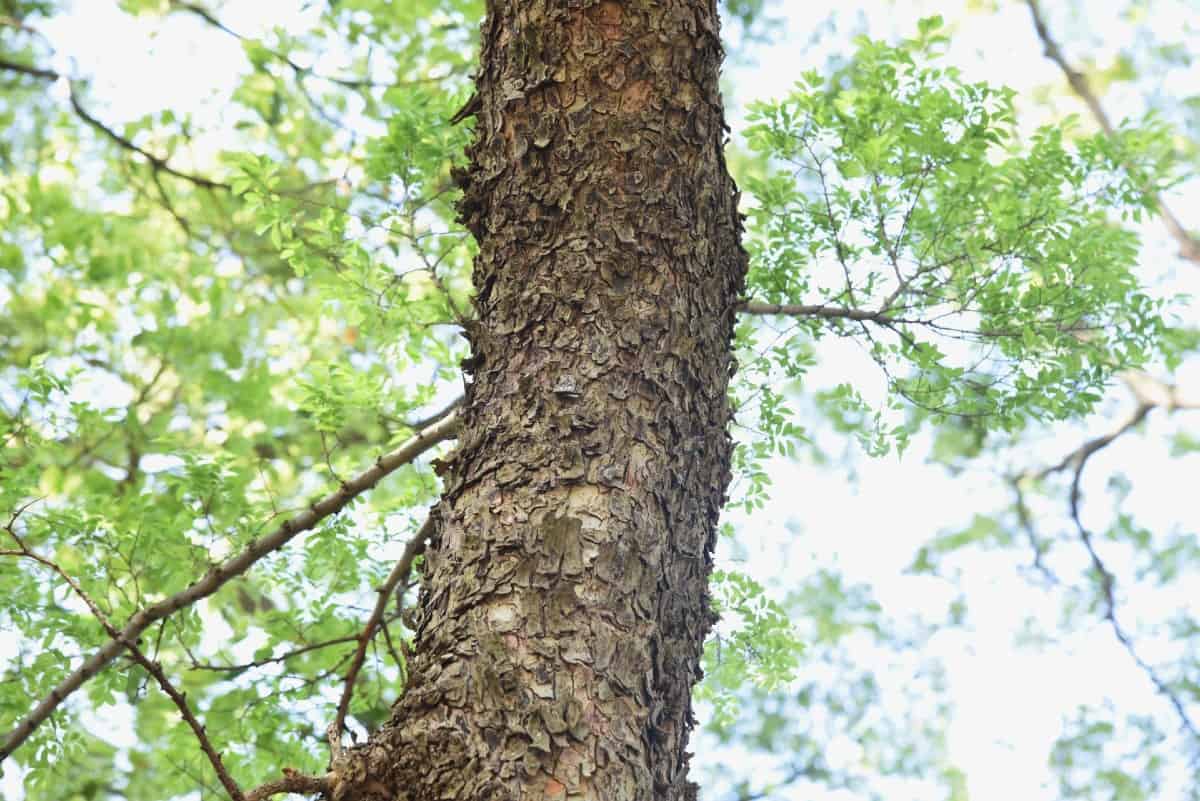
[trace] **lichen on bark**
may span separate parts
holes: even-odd
[[[461,219],[480,243],[473,276],[478,290],[459,447],[447,467],[436,532],[428,551],[410,680],[388,723],[344,758],[335,797],[342,799],[681,799],[695,794],[687,779],[687,738],[694,723],[690,698],[711,616],[707,585],[718,518],[729,480],[728,383],[734,312],[746,272],[736,191],[723,162],[724,126],[718,80],[721,53],[716,8],[710,0],[490,0],[482,37],[475,139],[462,175]]]

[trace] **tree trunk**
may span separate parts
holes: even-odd
[[[721,51],[714,0],[491,0],[484,26],[476,108],[477,129],[459,213],[481,246],[475,266],[478,320],[468,333],[473,347],[459,448],[445,470],[445,491],[427,561],[410,683],[385,726],[335,765],[337,798],[478,801],[512,799],[682,799],[695,795],[687,776],[692,686],[699,677],[702,643],[713,621],[706,587],[719,514],[730,475],[728,380],[733,368],[731,336],[745,269],[735,191],[721,155],[725,131],[718,86]]]

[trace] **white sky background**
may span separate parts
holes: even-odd
[[[1006,506],[1008,490],[986,471],[953,477],[922,461],[929,442],[920,437],[904,460],[855,458],[856,482],[848,481],[845,468],[778,461],[770,467],[776,486],[769,507],[747,520],[735,516],[747,556],[735,566],[782,592],[816,567],[834,565],[852,582],[868,582],[888,615],[939,619],[961,591],[969,608],[968,627],[936,636],[930,646],[946,666],[955,714],[948,743],[952,762],[967,773],[971,801],[1052,801],[1058,795],[1045,761],[1063,720],[1081,704],[1094,705],[1110,697],[1118,706],[1163,712],[1166,706],[1100,620],[1045,651],[1015,649],[1014,638],[1030,616],[1053,632],[1060,612],[1060,595],[1041,590],[1020,575],[1027,555],[974,554],[957,561],[967,579],[958,588],[940,579],[904,575],[919,546],[939,531]],[[1026,96],[1037,87],[1061,85],[1056,66],[1044,59],[1024,4],[1012,2],[997,14],[965,15],[960,2],[882,2],[867,0],[785,0],[775,12],[787,18],[786,31],[771,45],[752,48],[752,63],[737,63],[727,73],[736,104],[783,95],[802,70],[822,67],[831,52],[849,53],[846,30],[865,23],[871,35],[885,37],[914,31],[917,18],[940,12],[956,25],[949,57],[972,78],[1007,84]],[[218,110],[244,61],[240,44],[182,13],[148,24],[131,21],[108,0],[77,0],[75,14],[40,26],[61,53],[77,60],[54,64],[55,69],[94,77],[92,95],[103,102],[105,120],[117,122],[164,108]],[[1164,433],[1171,427],[1153,414],[1146,435],[1125,439],[1093,458],[1084,488],[1098,525],[1109,512],[1104,483],[1119,466],[1133,478],[1134,490],[1125,507],[1144,525],[1158,531],[1181,525],[1188,531],[1200,530],[1200,511],[1179,499],[1194,498],[1200,458],[1167,461]],[[851,381],[869,398],[882,386],[877,373],[848,342],[831,341],[820,348],[821,366],[812,372],[812,386]],[[233,0],[219,10],[224,23],[250,36],[276,25],[305,24],[300,0]],[[1076,41],[1066,18],[1051,13],[1061,45],[1077,59],[1088,55],[1102,62],[1113,55],[1129,27],[1113,14],[1105,21],[1106,0],[1093,0],[1097,13],[1088,22],[1101,41]],[[1087,431],[1077,426],[1023,454],[1027,467],[1055,461],[1080,443]],[[1174,248],[1153,219],[1146,228],[1149,264],[1175,269]],[[1195,0],[1182,0],[1178,15],[1159,14],[1154,27],[1178,32]],[[774,797],[818,801],[856,801],[858,795],[843,793],[820,795],[794,790]],[[19,775],[6,765],[0,795],[13,801],[23,799]],[[1179,269],[1178,288],[1200,291],[1200,269]],[[1185,223],[1196,223],[1197,196],[1173,202]],[[1127,108],[1109,100],[1114,119],[1141,111],[1134,93]],[[1179,381],[1200,388],[1200,369],[1192,367]],[[927,801],[898,787],[894,801]],[[840,757],[854,759],[854,744],[838,743]],[[835,33],[823,26],[835,11],[841,28]],[[771,763],[746,764],[761,779]],[[1135,628],[1137,608],[1126,610],[1127,626]],[[699,739],[697,765],[705,761],[705,740]],[[881,676],[902,687],[908,676]],[[1128,413],[1127,406],[1116,405],[1111,420]],[[735,110],[730,119],[736,134],[740,116]],[[1022,118],[1040,121],[1034,108]]]

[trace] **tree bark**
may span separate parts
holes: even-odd
[[[475,266],[478,320],[468,332],[472,345],[460,446],[444,470],[445,490],[428,554],[410,682],[387,724],[335,763],[334,798],[390,801],[540,799],[681,799],[695,796],[687,777],[692,685],[699,679],[703,641],[713,621],[707,587],[717,523],[730,476],[728,380],[733,370],[731,335],[746,268],[736,190],[722,158],[725,127],[717,80],[722,53],[713,0],[489,0],[477,83],[476,140],[469,150],[459,214],[481,245]]]

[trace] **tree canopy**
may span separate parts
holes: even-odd
[[[1089,702],[1068,710],[1030,775],[1048,768],[1044,799],[1200,798],[1200,640],[1196,591],[1200,552],[1194,501],[1164,476],[1197,476],[1200,332],[1189,292],[1200,273],[1194,178],[1200,155],[1197,36],[1185,1],[1120,2],[1120,20],[1091,29],[1086,3],[924,3],[943,14],[909,22],[895,5],[874,3],[891,26],[835,11],[811,36],[824,63],[796,68],[783,95],[752,99],[755,59],[795,32],[787,4],[725,0],[725,37],[735,61],[726,93],[735,121],[726,156],[742,190],[750,268],[737,334],[735,474],[713,586],[721,622],[707,644],[700,701],[704,798],[988,798],[954,740],[989,720],[963,720],[951,652],[967,650],[1005,599],[980,596],[981,581],[1024,587],[1011,604],[1037,599],[1010,647],[1036,654],[1079,652],[1072,667],[1107,677]],[[457,214],[483,2],[476,0],[333,0],[309,3],[0,0],[0,589],[0,749],[6,789],[32,799],[246,798],[286,770],[319,776],[330,756],[329,723],[360,738],[380,723],[405,684],[422,529],[455,437],[472,316],[474,241]],[[905,603],[839,563],[838,551],[886,550],[891,530],[856,530],[796,481],[821,475],[855,488],[836,503],[904,504],[864,477],[886,456],[891,478],[934,476],[972,501],[914,511],[929,522],[900,583],[942,600]],[[1010,45],[1042,67],[1028,91],[986,78],[974,48],[990,25],[1026,39]]]

